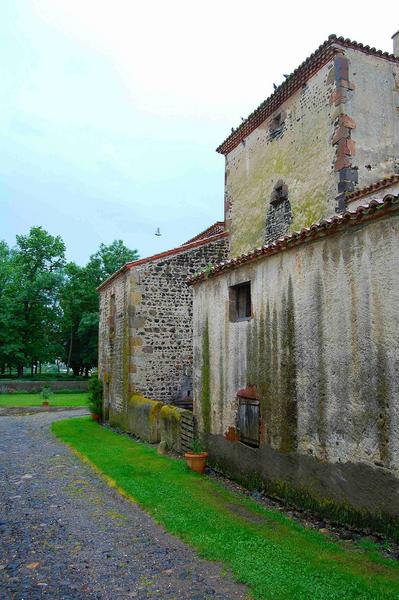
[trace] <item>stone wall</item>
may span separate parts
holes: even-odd
[[[88,389],[88,380],[74,381],[59,381],[49,380],[37,381],[5,379],[0,379],[0,393],[10,393],[22,391],[35,393],[40,392],[44,387],[48,387],[55,392],[66,390],[71,391],[82,391],[86,392]]]
[[[192,411],[187,410],[152,400],[137,394],[128,399],[126,412],[116,411],[110,405],[109,416],[109,423],[133,435],[143,441],[154,444],[163,443],[163,452],[170,451],[180,453],[189,450],[194,438],[194,420]]]
[[[148,397],[166,402],[171,402],[179,397],[192,392],[191,376],[192,368],[192,289],[186,282],[188,276],[193,274],[210,263],[218,263],[227,257],[227,238],[224,237],[215,241],[175,255],[146,263],[132,270],[130,275],[129,314],[129,378],[130,392],[138,392]]]
[[[194,285],[194,409],[200,428],[208,438],[211,459],[231,474],[246,480],[259,481],[303,492],[323,502],[327,500],[362,511],[399,516],[399,329],[397,315],[399,303],[399,248],[398,243],[399,217],[396,209],[390,216],[350,225],[334,234],[301,243],[294,247],[227,270]],[[260,448],[253,448],[237,441],[238,390],[247,389],[260,403]],[[229,321],[229,286],[251,282],[252,318],[235,322]]]
[[[141,394],[152,399],[170,403],[177,398],[192,394],[192,288],[186,284],[187,277],[209,264],[224,260],[228,253],[228,242],[223,233],[205,242],[196,242],[172,254],[138,262],[137,266],[120,273],[100,290],[100,320],[99,373],[104,385],[104,409],[106,419],[110,408],[114,413],[125,413],[128,409],[128,402],[133,394]]]
[[[235,256],[267,243],[291,231],[296,231],[336,212],[345,210],[345,195],[358,187],[362,187],[399,172],[399,66],[397,62],[349,48],[344,48],[309,79],[306,84],[287,99],[260,125],[226,155],[225,178],[225,224],[231,235],[231,255]],[[273,195],[278,184],[287,187],[288,203],[273,203]]]
[[[107,419],[110,407],[117,411],[122,411],[126,409],[129,396],[128,378],[129,374],[129,356],[128,345],[129,341],[128,320],[128,296],[129,280],[128,273],[122,273],[100,292],[99,356],[99,376],[103,382],[104,412],[105,419]]]

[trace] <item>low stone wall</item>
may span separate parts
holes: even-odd
[[[129,400],[126,412],[121,412],[110,409],[109,420],[110,425],[118,427],[125,431],[134,435],[144,441],[155,444],[162,441],[167,449],[174,452],[181,453],[185,451],[190,443],[190,439],[194,434],[194,426],[188,427],[187,423],[193,423],[193,412],[149,399],[140,395],[133,395]]]
[[[180,453],[182,452],[181,443],[181,424],[182,410],[176,407],[168,405],[163,405],[160,414],[161,441],[165,443],[167,449]]]
[[[25,391],[34,393],[39,392],[46,386],[50,388],[53,392],[63,390],[88,391],[88,381],[46,381],[12,380],[0,380],[0,393],[9,393]]]

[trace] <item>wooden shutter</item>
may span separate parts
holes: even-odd
[[[238,425],[240,441],[243,443],[253,447],[258,447],[260,442],[260,415],[259,400],[252,398],[239,397]]]

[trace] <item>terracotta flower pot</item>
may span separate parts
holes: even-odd
[[[205,470],[206,462],[208,455],[209,454],[205,452],[199,453],[186,452],[184,456],[185,456],[188,467],[192,470],[201,474],[203,474]]]
[[[91,417],[93,421],[100,421],[101,415],[97,413],[91,413]]]
[[[49,406],[49,402],[46,400],[45,399],[42,403],[43,408],[44,407],[48,407]]]

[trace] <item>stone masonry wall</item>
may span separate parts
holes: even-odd
[[[127,353],[128,333],[127,297],[128,289],[128,279],[127,274],[123,273],[113,280],[100,294],[99,355],[99,377],[103,380],[104,409],[106,418],[111,405],[116,411],[121,411],[126,407],[129,394],[127,385],[128,375],[128,357]]]
[[[200,428],[208,437],[210,458],[229,473],[247,480],[269,482],[301,491],[322,501],[326,499],[361,510],[399,516],[399,328],[397,314],[399,303],[399,248],[398,244],[399,216],[397,211],[392,215],[349,227],[341,231],[238,267],[194,285],[194,411],[198,418]],[[236,441],[238,401],[237,391],[253,388],[260,402],[261,420],[261,443],[258,449]],[[229,287],[249,281],[251,285],[252,318],[235,322],[229,321]]]
[[[144,264],[131,271],[130,276],[129,315],[129,377],[130,393],[137,392],[154,399],[170,403],[181,394],[191,393],[192,349],[192,288],[186,284],[187,277],[210,263],[220,262],[227,257],[228,247],[227,237],[178,254]]]
[[[170,403],[180,395],[192,394],[192,288],[186,284],[187,277],[209,264],[224,260],[228,253],[228,238],[218,235],[216,240],[187,250],[182,249],[180,253],[147,262],[120,274],[100,291],[99,375],[104,385],[104,400],[105,416],[121,414],[127,411],[128,401],[132,394],[141,394],[150,398]]]

